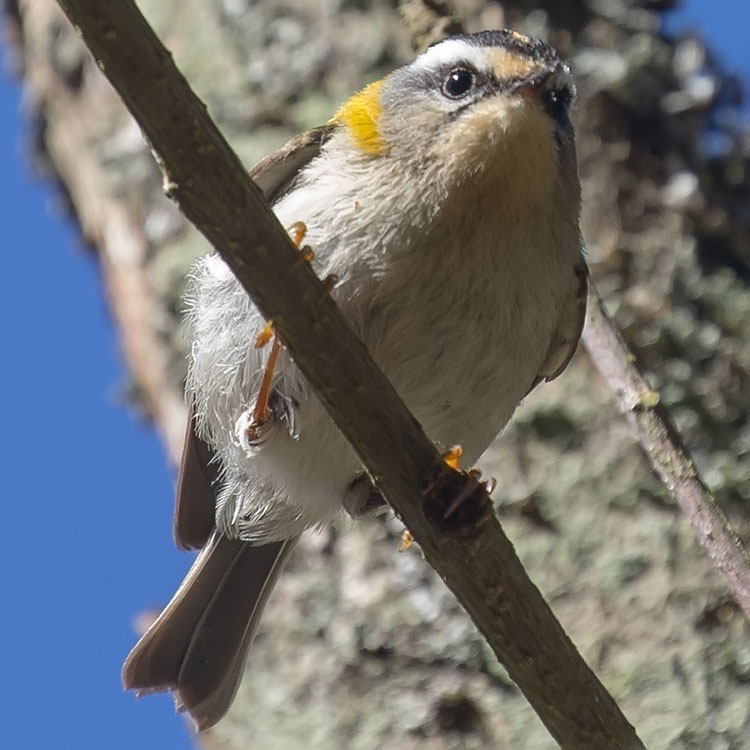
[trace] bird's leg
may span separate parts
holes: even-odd
[[[243,412],[236,424],[236,431],[241,447],[249,456],[257,451],[269,438],[279,416],[283,416],[284,405],[280,405],[281,414],[276,414],[276,406],[272,406],[273,386],[274,375],[281,347],[281,342],[274,329],[273,321],[269,320],[256,337],[255,348],[262,348],[272,341],[271,350],[265,367],[256,399],[251,410]],[[299,263],[310,262],[314,259],[313,250],[307,245],[302,244],[307,232],[307,226],[302,222],[295,222],[289,229],[292,239],[300,254]],[[328,293],[336,285],[337,277],[330,273],[322,282]],[[286,417],[290,425],[290,432],[294,435],[293,419],[287,410]]]
[[[271,396],[273,391],[273,380],[276,366],[281,348],[281,342],[274,330],[273,321],[269,320],[255,339],[255,348],[263,348],[272,340],[271,348],[254,405],[250,413],[244,413],[238,422],[237,426],[240,442],[247,453],[259,447],[268,437],[273,421],[273,415],[270,405]],[[305,262],[310,262],[314,256],[312,248],[301,245],[307,232],[306,225],[302,222],[295,222],[290,228],[293,242],[300,252],[301,260]]]
[[[281,347],[279,337],[274,333],[272,333],[273,341],[270,352],[263,375],[259,390],[252,413],[252,421],[256,424],[261,424],[270,418],[270,412],[269,405],[272,388],[273,377],[279,353]]]
[[[342,506],[349,516],[355,519],[376,514],[388,507],[386,502],[380,493],[372,484],[368,476],[364,473],[360,473],[351,480],[347,486],[342,501]]]

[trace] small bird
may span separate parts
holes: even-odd
[[[250,172],[282,223],[291,230],[320,276],[336,275],[331,295],[429,437],[440,447],[461,444],[465,461],[474,462],[505,425],[524,396],[540,382],[560,375],[571,359],[583,328],[588,277],[579,226],[580,190],[570,110],[576,93],[568,67],[548,45],[518,32],[503,30],[451,37],[432,46],[412,62],[350,97],[326,125],[296,137]],[[303,530],[329,523],[344,511],[356,518],[382,502],[356,456],[279,342],[260,347],[265,323],[230,270],[216,254],[197,262],[188,290],[187,330],[190,346],[187,393],[191,409],[177,495],[174,536],[181,547],[202,549],[174,597],[128,656],[123,669],[124,686],[139,693],[173,690],[178,710],[188,711],[199,731],[214,725],[231,706],[263,607],[282,568]]]

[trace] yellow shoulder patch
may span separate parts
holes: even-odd
[[[339,109],[332,120],[346,125],[356,146],[366,154],[375,156],[384,152],[385,144],[381,136],[378,125],[382,109],[380,96],[383,81],[376,81],[348,99]]]

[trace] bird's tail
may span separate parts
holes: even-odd
[[[122,674],[125,688],[136,690],[138,695],[165,690],[173,691],[178,710],[189,712],[198,731],[211,727],[226,713],[237,691],[246,657],[266,601],[284,564],[295,546],[297,538],[256,546],[222,536],[214,532],[198,556],[182,584],[168,605],[135,646],[124,663]]]

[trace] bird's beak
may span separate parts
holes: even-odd
[[[563,87],[572,85],[571,75],[568,66],[562,62],[558,62],[543,67],[517,83],[511,88],[511,92],[530,99],[536,98],[542,90],[549,89],[558,89]]]

